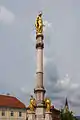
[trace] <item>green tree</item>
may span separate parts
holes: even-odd
[[[65,111],[65,109],[61,109],[60,114],[60,119],[63,120],[76,120],[74,116],[73,117],[73,112],[68,110],[69,111]]]

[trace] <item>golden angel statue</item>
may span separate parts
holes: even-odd
[[[44,27],[42,17],[42,13],[40,12],[37,17],[36,20],[35,24],[36,30],[36,34],[42,34],[43,30],[43,25]]]
[[[51,100],[48,98],[46,98],[45,101],[46,111],[49,112],[50,112],[51,106]]]
[[[30,99],[30,103],[29,107],[31,111],[34,111],[36,106],[36,102],[35,97],[34,99],[32,95]]]

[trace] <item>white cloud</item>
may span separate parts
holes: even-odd
[[[74,83],[71,85],[71,89],[76,89],[80,87],[80,85],[78,83]]]
[[[60,104],[55,106],[59,108],[60,108],[61,103],[63,105],[64,105],[63,102],[67,96],[71,107],[75,105],[75,106],[80,105],[80,102],[77,100],[77,96],[79,98],[80,93],[79,95],[77,95],[77,91],[80,89],[80,85],[78,83],[74,82],[73,81],[68,75],[67,73],[63,79],[60,79],[54,82],[54,80],[51,80],[50,84],[49,85],[47,81],[48,88],[47,86],[48,92],[48,93],[52,99],[52,101],[53,103],[57,101],[61,102],[59,103]]]
[[[43,20],[43,24],[46,26],[44,27],[51,27],[52,25],[52,23],[50,23],[46,20],[44,22]]]
[[[15,15],[13,13],[3,6],[0,6],[0,22],[4,23],[5,24],[12,24],[13,23],[15,19]]]
[[[70,90],[74,90],[78,88],[79,88],[79,84],[77,83],[73,83],[69,77],[68,74],[63,78],[65,79],[59,80],[58,80],[56,85],[57,87],[61,87],[62,89],[70,91]]]
[[[44,26],[45,25],[43,29],[44,31],[44,33],[47,29],[52,27],[52,23],[50,23],[46,20],[44,21],[43,22]]]
[[[71,85],[70,81],[71,83],[69,76],[68,78],[68,73],[63,79],[59,80],[58,80],[56,85],[57,87],[61,87],[62,89],[66,89],[65,90],[70,88],[70,83]]]
[[[60,86],[65,87],[69,85],[70,81],[69,77],[66,75],[67,76],[63,79],[58,81],[57,84],[58,85],[62,85]]]

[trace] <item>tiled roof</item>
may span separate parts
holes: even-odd
[[[54,107],[54,105],[51,106],[51,111],[61,112],[59,110]]]
[[[26,106],[19,100],[15,97],[7,95],[0,95],[0,107],[8,107],[15,108],[26,109]]]

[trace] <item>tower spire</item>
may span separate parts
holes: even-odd
[[[68,106],[68,101],[66,97],[65,106],[69,107]]]
[[[68,102],[67,98],[66,98],[64,110],[66,113],[69,109]]]

